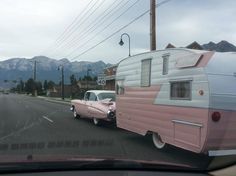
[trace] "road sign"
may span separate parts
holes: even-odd
[[[99,79],[101,80],[97,80],[97,84],[100,85],[105,86],[106,84],[106,80],[104,79]]]
[[[105,86],[106,84],[105,75],[104,74],[100,74],[99,76],[98,74],[97,80],[97,84],[100,85]]]

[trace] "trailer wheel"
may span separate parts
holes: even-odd
[[[163,149],[165,147],[165,143],[162,141],[161,136],[157,133],[152,133],[152,136],[153,142],[156,148],[157,147],[159,149]]]

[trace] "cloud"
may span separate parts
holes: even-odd
[[[97,26],[95,31],[88,34],[83,39],[79,38],[73,45],[73,48],[68,49],[64,45],[53,53],[53,48],[55,48],[55,41],[71,23],[79,13],[83,12],[84,8],[90,1],[82,0],[0,0],[0,21],[1,25],[0,32],[0,59],[6,59],[12,57],[32,57],[36,55],[43,54],[59,59],[68,55],[71,51],[76,50],[72,55],[70,59],[98,43],[126,24],[149,8],[149,1],[140,0],[131,10],[127,12],[105,30],[98,34],[96,33],[117,17],[122,11],[117,12],[117,14],[109,18],[106,22],[99,26]],[[179,46],[185,46],[194,41],[196,41],[202,44],[211,41],[218,42],[221,40],[227,40],[236,45],[236,23],[233,22],[236,15],[236,1],[232,0],[223,1],[219,0],[201,0],[197,1],[189,0],[172,0],[167,3],[157,8],[157,48],[162,49],[169,43]],[[122,33],[127,32],[131,38],[131,53],[135,54],[149,50],[149,40],[150,36],[149,21],[149,13],[128,27],[121,31],[111,38],[97,47],[78,58],[77,60],[87,60],[94,61],[99,59],[113,63],[122,58],[127,57],[128,47],[126,38],[124,38],[125,45],[121,47],[118,44]],[[106,0],[102,5],[98,11],[85,20],[84,25],[79,25],[77,32],[70,36],[72,41],[77,36],[81,35],[84,30],[88,29],[88,24],[96,22],[104,11],[116,3],[121,2],[114,0]],[[128,5],[133,4],[136,0],[128,1]],[[93,39],[85,45],[82,44],[91,38]],[[96,6],[104,1],[100,0]],[[77,50],[78,46],[82,46]]]
[[[231,38],[236,28],[235,24],[233,23],[234,19],[233,18],[236,14],[235,8],[236,2],[234,1],[198,1],[172,1],[176,3],[164,7],[160,9],[158,18],[157,22],[159,22],[157,26],[158,30],[158,36],[162,36],[160,47],[170,42],[179,46],[184,46],[188,45],[191,41],[198,41],[199,43],[203,43],[211,41],[219,41],[224,39],[229,41],[235,43],[235,38]]]

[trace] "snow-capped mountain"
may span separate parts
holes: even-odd
[[[33,77],[34,66],[35,60],[36,62],[36,79],[40,81],[48,80],[52,80],[57,83],[60,81],[61,72],[58,69],[59,66],[63,65],[64,67],[65,82],[69,84],[69,79],[70,75],[75,74],[76,78],[82,77],[87,74],[87,70],[89,69],[89,75],[94,76],[100,73],[102,73],[104,68],[110,65],[111,64],[106,64],[102,61],[95,62],[91,62],[83,61],[79,62],[77,61],[71,62],[67,59],[66,58],[59,60],[54,59],[43,56],[37,56],[30,59],[22,58],[14,58],[2,61],[0,61],[0,85],[3,84],[4,80],[8,80],[10,81],[14,80],[19,81],[20,79],[25,80],[26,80]]]

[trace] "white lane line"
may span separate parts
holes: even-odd
[[[52,123],[53,123],[53,121],[47,117],[46,116],[42,116],[42,117]]]

